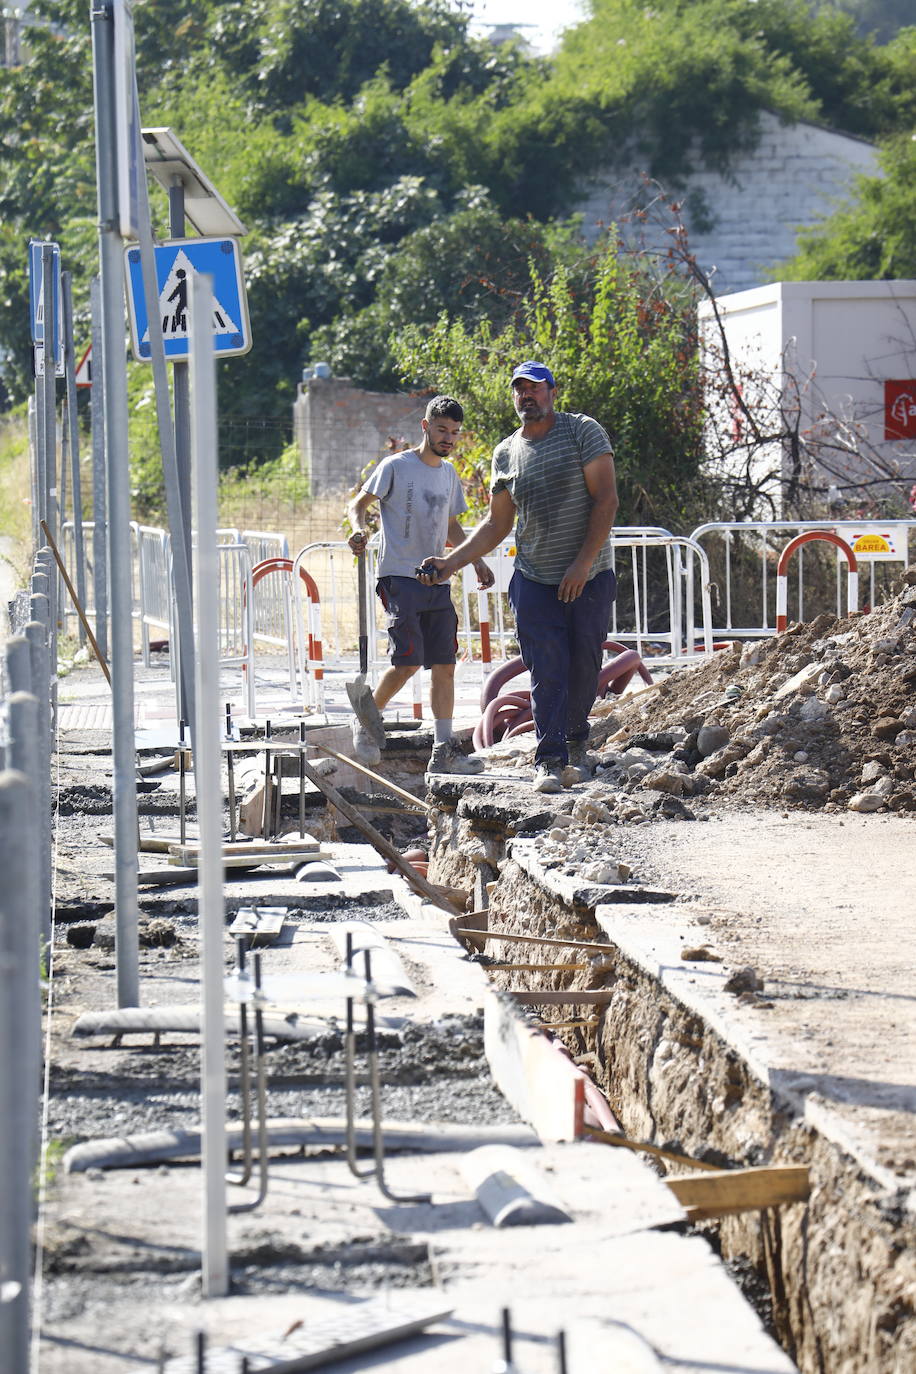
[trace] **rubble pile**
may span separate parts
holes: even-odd
[[[594,721],[591,745],[600,765],[590,789],[614,819],[636,821],[658,814],[691,818],[691,798],[727,799],[740,804],[834,810],[916,812],[916,567],[909,567],[894,598],[869,613],[840,619],[826,614],[775,637],[729,646],[698,666],[675,671],[653,688],[616,702],[613,715]]]

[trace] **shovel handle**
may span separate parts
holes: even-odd
[[[358,596],[359,655],[360,673],[365,677],[368,671],[368,635],[367,631],[368,619],[366,566],[365,550],[357,554]]]

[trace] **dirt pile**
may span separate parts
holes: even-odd
[[[690,816],[690,798],[728,798],[739,803],[809,809],[916,812],[916,567],[909,567],[891,600],[869,613],[841,619],[826,614],[770,639],[731,645],[697,666],[676,671],[652,689],[616,703],[613,714],[593,724],[591,747],[600,758],[599,778],[617,791],[619,810],[625,792],[631,808]],[[647,808],[645,793],[655,794],[654,805]]]

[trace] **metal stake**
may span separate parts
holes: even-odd
[[[367,1047],[369,1068],[376,1184],[383,1196],[394,1202],[429,1202],[431,1194],[395,1194],[386,1183],[384,1175],[384,1145],[381,1120],[381,1104],[379,1070],[375,1026],[374,1002],[369,994],[371,983],[371,952],[367,948],[364,952],[365,975],[367,990],[366,1015]]]
[[[227,780],[229,819],[230,842],[235,842],[236,838],[234,760],[231,744],[233,737],[233,730],[231,712],[231,703],[227,702],[225,706],[226,720],[226,737],[231,747],[227,749]]]
[[[179,820],[180,842],[183,847],[186,842],[186,775],[185,722],[182,718],[179,722],[179,755],[178,762],[179,784]]]
[[[227,1183],[240,1186],[247,1184],[251,1175],[252,1154],[251,1149],[250,1090],[250,1067],[247,1004],[243,1001],[239,1002],[239,1030],[240,1052],[239,1084],[242,1118],[242,1150],[243,1168],[239,1175],[227,1169],[226,1176]],[[248,941],[247,937],[243,936],[238,938],[236,943],[237,971],[240,978],[244,974]]]
[[[304,759],[304,750],[306,734],[305,722],[300,720],[299,729],[299,743],[300,747],[298,760],[299,768],[299,839],[303,838],[305,834],[305,782]]]
[[[271,753],[269,746],[272,732],[271,727],[271,722],[268,718],[265,722],[265,745],[264,770],[264,788],[262,802],[261,832],[264,839],[269,838],[269,800]]]
[[[345,1061],[346,1140],[348,1166],[352,1174],[358,1178],[369,1178],[375,1173],[374,1165],[362,1170],[357,1163],[355,1132],[355,1052],[356,1040],[354,1024],[354,1003],[352,998],[346,998]],[[353,955],[353,933],[349,930],[346,934],[345,965],[348,972],[352,971]]]
[[[230,1205],[227,1210],[232,1214],[255,1210],[263,1201],[268,1191],[268,1152],[266,1086],[266,1074],[264,1066],[264,1046],[263,1013],[259,999],[256,999],[254,1011],[255,1029],[255,1061],[258,1120],[259,1186],[257,1195],[252,1201]],[[261,986],[261,955],[256,953],[253,957],[255,990],[259,993]]]

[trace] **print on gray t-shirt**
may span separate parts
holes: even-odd
[[[378,565],[378,576],[415,576],[415,569],[425,558],[444,555],[449,521],[468,508],[456,471],[446,459],[434,466],[425,463],[413,449],[386,458],[374,469],[362,487],[362,491],[379,497],[381,517],[381,535]]]

